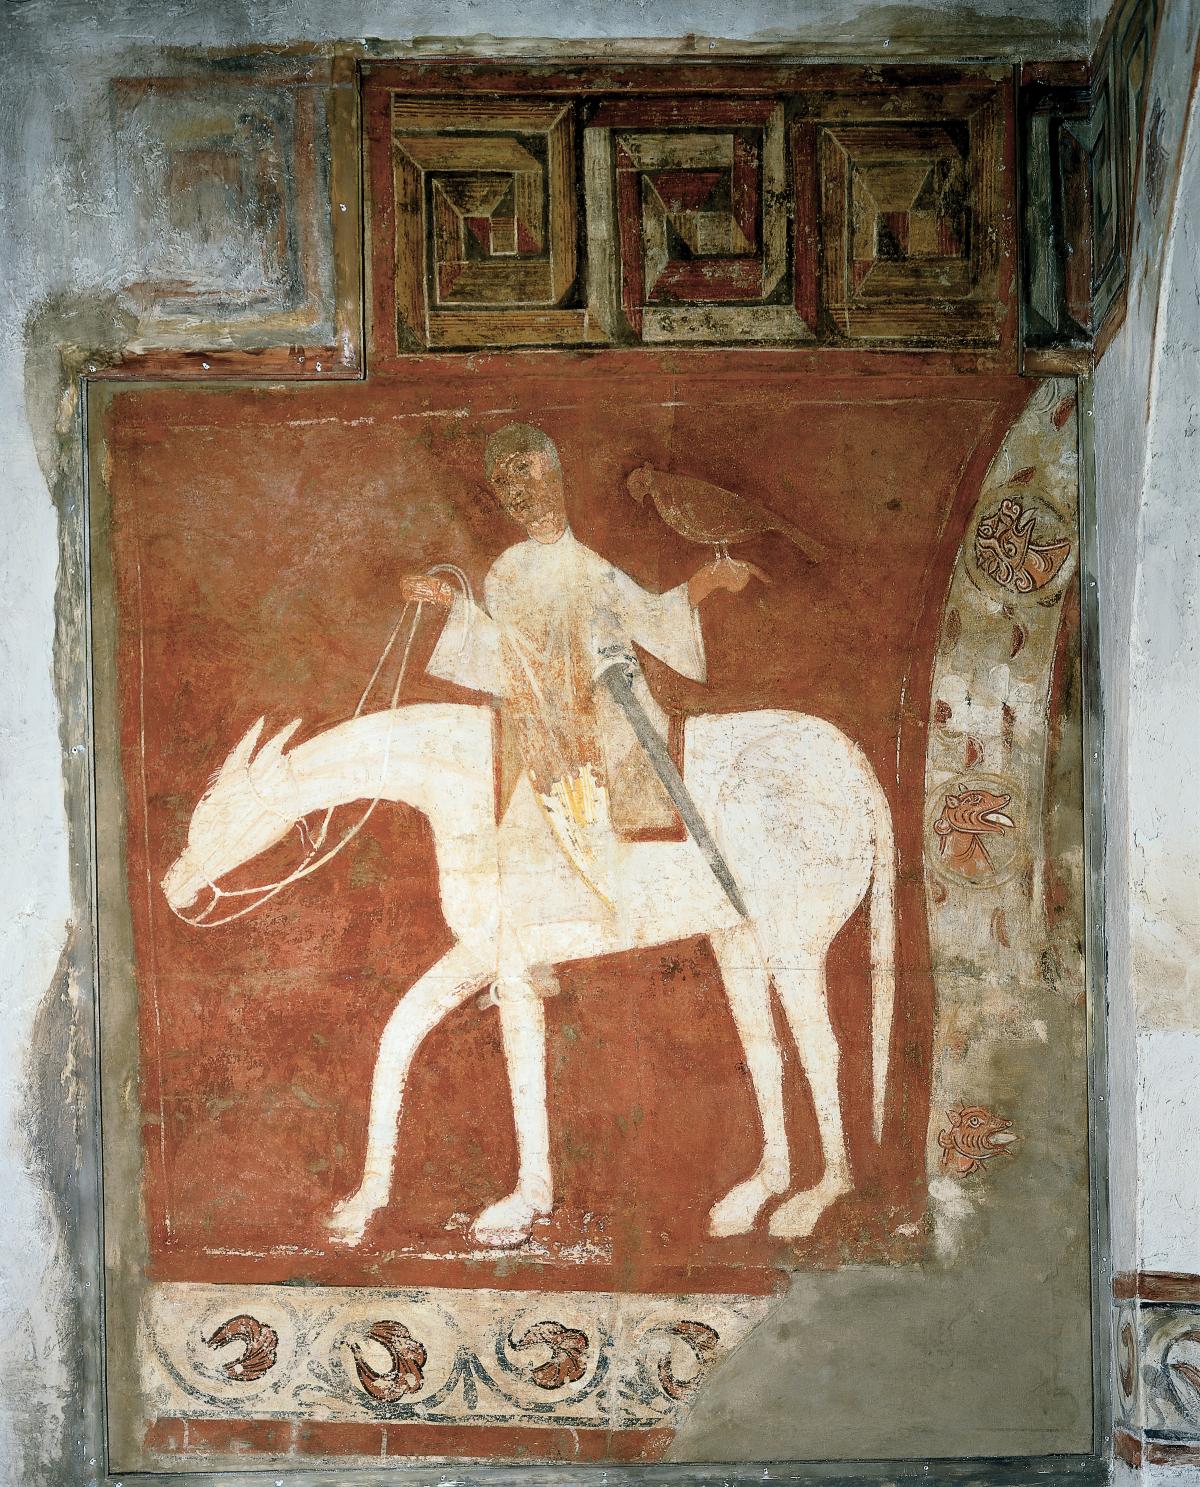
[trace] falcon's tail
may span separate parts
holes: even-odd
[[[772,514],[772,529],[778,532],[792,542],[811,563],[819,563],[826,556],[827,550],[823,544],[807,534],[792,521]]]

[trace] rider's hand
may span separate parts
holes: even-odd
[[[455,588],[449,580],[436,576],[422,574],[406,576],[400,580],[400,594],[405,601],[429,603],[447,609],[452,605],[456,592]]]
[[[766,585],[772,582],[763,571],[753,564],[729,558],[719,558],[702,567],[688,583],[689,600],[695,608],[714,592],[722,589],[734,593],[741,592],[753,576]]]

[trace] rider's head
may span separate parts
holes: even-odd
[[[484,458],[486,475],[499,502],[510,517],[527,531],[528,536],[542,544],[557,541],[567,530],[562,471],[557,450],[549,437],[531,425],[509,424],[494,432],[487,441]]]

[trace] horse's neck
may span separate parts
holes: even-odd
[[[483,807],[492,810],[491,725],[486,709],[461,705],[415,704],[392,711],[366,714],[338,725],[293,748],[286,757],[292,795],[288,807],[298,817],[355,800],[381,799],[405,802],[437,820],[473,816]]]

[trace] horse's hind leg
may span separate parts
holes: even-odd
[[[761,1159],[754,1172],[714,1205],[709,1216],[709,1232],[719,1237],[750,1232],[765,1202],[788,1188],[790,1175],[782,1085],[782,1059],[771,1011],[769,974],[754,933],[747,923],[709,937],[720,968],[729,1004],[742,1046],[762,1124],[764,1141]]]
[[[824,1172],[815,1186],[791,1197],[771,1214],[769,1232],[779,1237],[800,1238],[810,1234],[820,1216],[835,1199],[852,1188],[839,1091],[839,1050],[828,1013],[824,952],[800,950],[791,964],[770,963],[774,982],[789,1023],[813,1097],[824,1158]]]
[[[346,1244],[358,1244],[372,1215],[387,1203],[390,1193],[398,1136],[398,1125],[408,1073],[418,1046],[440,1021],[491,978],[479,952],[459,943],[423,975],[401,998],[384,1028],[373,1072],[367,1145],[362,1179],[357,1190],[336,1205],[327,1225],[333,1239]]]

